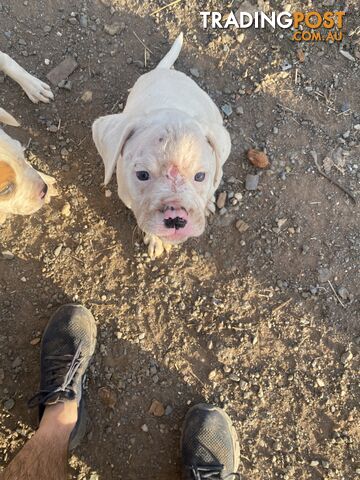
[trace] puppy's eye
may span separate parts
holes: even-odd
[[[137,178],[141,181],[145,181],[149,180],[150,176],[150,174],[146,171],[137,171],[136,174]]]
[[[195,181],[199,182],[203,182],[205,180],[205,176],[206,176],[205,172],[198,172],[195,176],[195,178],[194,176]]]
[[[12,182],[4,187],[0,188],[0,196],[4,196],[10,194],[14,189],[15,186]]]

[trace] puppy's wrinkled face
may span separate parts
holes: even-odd
[[[206,224],[205,216],[206,206],[214,190],[213,186],[216,164],[215,154],[206,137],[196,124],[179,128],[179,126],[150,126],[133,131],[123,147],[122,156],[123,168],[118,169],[119,190],[126,185],[133,210],[139,226],[144,232],[158,236],[166,242],[175,244],[183,242],[188,238],[202,235]]]
[[[23,150],[19,142],[8,137],[4,137],[0,139],[0,214],[15,214],[28,215],[33,213],[40,209],[47,200],[47,193],[49,188],[43,179],[40,173],[35,170],[26,160],[24,156]],[[50,176],[50,183],[53,181]]]

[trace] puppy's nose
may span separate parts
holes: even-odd
[[[164,219],[164,223],[165,227],[171,229],[175,228],[177,230],[181,229],[185,227],[187,223],[187,220],[181,217],[176,217],[174,218],[170,218]]]
[[[44,183],[44,185],[40,193],[40,198],[43,199],[44,199],[48,191],[48,187],[47,184]]]

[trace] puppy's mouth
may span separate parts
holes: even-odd
[[[45,200],[45,198],[48,192],[48,188],[47,184],[44,184],[44,185],[40,192],[40,198],[41,200]]]

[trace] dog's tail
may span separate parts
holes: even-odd
[[[179,55],[183,45],[183,41],[184,37],[182,31],[179,36],[178,36],[169,52],[166,55],[160,62],[156,68],[162,68],[169,69],[173,66]]]

